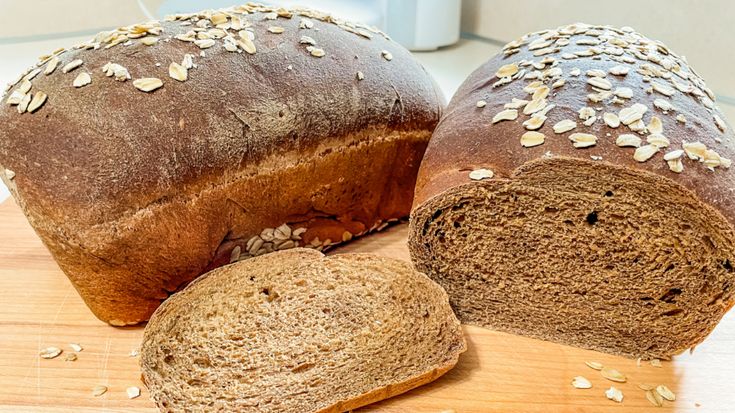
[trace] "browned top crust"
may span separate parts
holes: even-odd
[[[714,103],[715,96],[682,57],[676,55],[660,42],[648,39],[629,28],[618,29],[606,26],[592,26],[579,23],[527,35],[504,46],[504,51],[480,67],[465,81],[451,101],[446,114],[435,131],[420,169],[414,207],[451,186],[470,181],[469,172],[479,169],[488,169],[497,177],[510,177],[514,170],[532,160],[547,157],[566,157],[610,163],[654,173],[674,181],[695,192],[701,200],[714,206],[733,224],[735,220],[734,174],[729,162],[735,155],[732,130]],[[573,129],[556,133],[553,126],[564,120],[577,123]],[[474,173],[475,179],[486,179],[491,173],[481,171]],[[528,134],[521,144],[522,135],[534,129],[545,136]]]
[[[250,4],[230,9],[175,16],[164,21],[131,26],[105,33],[68,51],[59,50],[41,59],[41,63],[7,91],[0,110],[0,170],[7,169],[5,178],[29,214],[50,219],[70,229],[103,223],[184,194],[191,195],[233,179],[235,174],[255,174],[259,168],[279,168],[279,164],[264,165],[258,163],[271,155],[291,153],[310,154],[329,138],[340,137],[369,127],[396,130],[432,129],[438,119],[443,102],[430,77],[406,50],[377,30],[339,20],[314,11],[276,9]]]

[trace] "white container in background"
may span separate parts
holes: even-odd
[[[385,31],[396,41],[412,51],[426,51],[453,44],[459,40],[460,30],[461,0],[386,0],[386,18]]]
[[[433,50],[439,47],[450,45],[458,41],[460,33],[461,0],[271,0],[264,3],[288,7],[304,6],[328,12],[338,17],[375,26],[389,34],[393,39],[407,48],[416,51]],[[159,18],[167,14],[196,11],[206,8],[219,8],[231,5],[232,0],[211,0],[207,1],[187,0],[138,0],[139,4],[153,17]]]

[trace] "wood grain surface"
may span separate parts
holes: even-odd
[[[455,368],[436,382],[389,400],[364,408],[361,412],[445,412],[468,413],[501,412],[731,412],[735,411],[735,314],[731,311],[708,339],[691,354],[682,355],[656,369],[645,362],[638,368],[636,361],[469,326],[465,327],[469,348]],[[115,328],[98,321],[89,311],[28,224],[17,206],[10,200],[0,205],[0,388],[0,411],[15,412],[156,412],[141,381],[137,358],[128,354],[139,346],[143,327]],[[352,243],[334,252],[368,252],[408,260],[405,224]],[[647,401],[638,383],[665,384],[676,393],[677,400],[657,409]],[[628,383],[610,383],[583,363],[588,360],[600,362],[627,374]],[[72,353],[69,343],[79,343],[84,347],[76,361],[64,361],[64,354],[54,359],[40,359],[38,352],[51,345]],[[619,404],[606,399],[603,392],[612,385],[622,390],[625,399]],[[574,389],[569,382],[579,374],[592,381],[592,389]],[[129,400],[125,390],[132,385],[142,388],[141,397]],[[104,384],[110,391],[99,397],[92,397],[92,388]]]

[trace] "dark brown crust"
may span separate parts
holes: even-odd
[[[521,124],[527,117],[520,112],[517,120],[491,124],[493,116],[514,98],[530,100],[530,95],[522,89],[532,81],[520,79],[496,88],[491,85],[499,79],[494,75],[501,66],[524,59],[538,61],[544,57],[536,57],[524,47],[517,53],[510,56],[496,55],[470,75],[452,99],[430,142],[419,172],[414,208],[449,187],[469,181],[468,172],[480,168],[491,169],[497,176],[509,177],[515,169],[546,154],[589,160],[591,155],[600,156],[606,162],[655,173],[671,180],[694,192],[702,201],[715,207],[728,219],[731,224],[735,224],[735,168],[726,169],[719,166],[713,173],[697,161],[684,159],[684,171],[679,174],[672,172],[662,158],[665,152],[681,148],[681,141],[700,141],[726,158],[735,159],[735,137],[730,126],[725,133],[718,129],[709,111],[694,97],[677,92],[671,99],[655,92],[650,95],[643,90],[651,85],[635,69],[645,62],[640,61],[632,65],[612,61],[604,53],[601,60],[585,59],[563,60],[559,54],[587,49],[589,46],[576,45],[574,41],[589,36],[575,36],[571,44],[552,56],[559,60],[567,83],[560,88],[553,90],[547,101],[557,106],[548,113],[548,119],[538,131],[546,135],[545,144],[530,148],[520,146],[520,137],[526,131]],[[591,127],[584,126],[579,118],[578,110],[583,107],[604,108],[597,116],[607,111],[616,112],[635,103],[642,103],[649,108],[643,119],[647,124],[653,113],[663,121],[664,134],[672,144],[644,163],[633,160],[634,148],[621,148],[614,143],[618,134],[633,133],[623,125],[616,129],[610,128],[598,119]],[[616,65],[628,66],[631,70],[626,77],[607,75],[614,87],[630,87],[635,97],[620,106],[587,101],[587,94],[595,92],[586,82],[585,72],[590,69],[601,69],[605,71]],[[591,133],[598,137],[598,145],[585,149],[575,149],[567,137],[575,132]],[[554,124],[564,119],[577,121],[577,128],[567,133],[555,134],[552,128]],[[654,107],[653,101],[658,98],[668,99],[678,111],[666,114]],[[460,175],[452,183],[436,184],[437,177]],[[581,75],[574,77],[569,76],[570,69],[575,67],[581,69]],[[686,124],[675,121],[676,114],[683,114],[687,120]],[[484,99],[488,105],[477,109],[476,102]],[[534,34],[527,41],[531,42],[539,36]],[[725,116],[718,110],[720,118]]]
[[[225,52],[221,40],[202,57],[195,44],[169,38],[192,29],[177,22],[163,22],[164,31],[157,45],[146,46],[133,39],[133,45],[94,50],[74,50],[60,55],[61,62],[53,74],[36,76],[32,90],[48,93],[48,102],[34,114],[21,114],[3,102],[0,114],[0,166],[16,172],[9,188],[43,240],[97,316],[106,321],[138,322],[147,318],[162,298],[206,269],[229,230],[236,228],[242,238],[294,217],[305,220],[321,215],[342,220],[341,231],[352,230],[348,223],[357,221],[368,228],[377,221],[407,216],[418,162],[440,114],[443,100],[426,71],[402,47],[376,33],[369,40],[316,18],[312,29],[299,29],[300,17],[263,20],[263,12],[246,17],[254,25],[256,54]],[[360,173],[319,171],[329,163],[354,163],[359,156],[374,156],[382,169],[372,172],[376,178],[359,182]],[[197,68],[189,70],[189,80],[181,83],[167,76],[170,62],[181,62],[185,54],[193,54]],[[103,75],[102,67],[110,61],[127,67],[133,79],[121,83]],[[132,81],[144,77],[160,77],[165,86],[149,94],[134,89]],[[304,35],[312,36],[327,55],[321,58],[311,56],[299,39]],[[92,83],[78,90],[71,83],[82,70],[92,74]],[[328,188],[330,180],[349,193],[360,194],[352,199],[342,199]],[[83,59],[83,66],[64,75],[60,67],[75,59]],[[324,164],[319,158],[352,149],[349,157],[334,158]],[[267,27],[277,25],[286,29],[283,34],[268,33]],[[258,181],[261,173],[269,176],[253,187],[242,183]],[[287,172],[289,168],[308,160],[315,162]],[[382,49],[392,53],[392,62],[381,56]],[[397,155],[409,160],[403,165],[395,164]],[[264,193],[266,184],[283,186],[268,188],[278,194]],[[356,80],[357,71],[364,73],[364,80]],[[319,180],[311,180],[316,170]]]

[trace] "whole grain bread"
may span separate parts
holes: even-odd
[[[687,63],[662,43],[645,38],[631,29],[575,24],[522,36],[474,72],[461,86],[432,137],[419,172],[408,240],[414,264],[447,289],[451,302],[463,322],[627,356],[666,358],[696,345],[706,337],[733,303],[735,250],[735,175],[729,164],[735,153],[732,130],[714,103],[714,94]]]
[[[56,50],[11,86],[0,108],[0,172],[5,182],[42,240],[94,313],[113,325],[133,324],[147,319],[161,301],[202,273],[235,260],[301,245],[322,250],[379,228],[409,214],[417,169],[430,134],[438,121],[444,100],[430,77],[410,53],[377,30],[314,11],[277,9],[250,4],[229,9],[173,16],[165,21],[130,26],[104,33],[69,50]]]
[[[405,262],[366,254],[346,254],[327,257],[314,250],[298,248],[266,255],[220,268],[204,275],[164,302],[154,314],[146,327],[141,352],[141,362],[144,379],[159,409],[164,412],[202,411],[252,412],[343,412],[393,396],[434,380],[453,367],[466,347],[459,322],[451,310],[446,293],[435,283]]]

